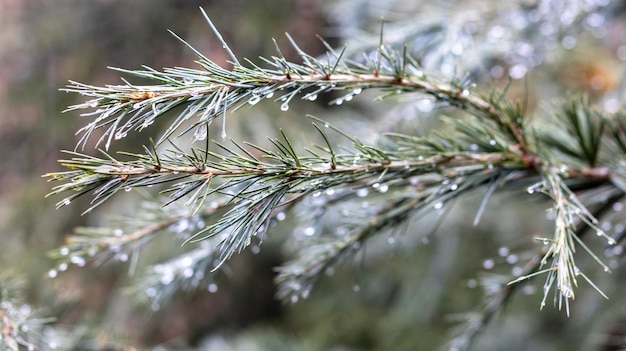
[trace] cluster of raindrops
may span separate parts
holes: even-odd
[[[389,2],[381,7],[380,3],[363,5],[360,12],[347,11],[350,2],[341,1],[330,7],[332,17],[341,36],[345,38],[362,37],[363,21],[377,22],[381,15],[390,22],[385,24],[384,39],[388,45],[408,44],[411,54],[419,58],[422,65],[428,69],[440,72],[446,75],[458,75],[458,69],[473,73],[485,65],[480,58],[485,57],[490,60],[489,74],[494,78],[510,77],[514,79],[521,79],[532,69],[544,62],[552,50],[559,47],[568,50],[575,48],[581,31],[586,31],[596,38],[602,38],[607,35],[610,22],[615,20],[612,15],[615,9],[609,0],[563,1],[542,0],[527,4],[522,1],[501,6],[477,7],[475,2],[459,2],[455,12],[446,7],[429,7],[427,12],[418,4],[408,7],[406,3]],[[379,42],[379,33],[374,31],[362,44],[348,47],[348,56],[352,56],[368,47],[375,47]],[[617,56],[626,61],[626,45],[618,47]],[[444,38],[433,47],[433,40],[427,40],[436,34]],[[439,23],[434,28],[432,23]],[[376,57],[369,60],[376,61]],[[442,20],[436,21],[439,16]]]
[[[489,275],[491,278],[484,277],[479,279],[474,278],[467,280],[467,287],[473,289],[482,286],[485,290],[486,294],[491,295],[500,292],[503,286],[511,282],[509,276],[517,278],[524,274],[524,270],[520,263],[522,263],[519,255],[506,246],[502,246],[497,249],[497,253],[494,257],[490,257],[483,260],[481,264],[483,270],[490,272],[499,268],[509,270],[509,273],[505,275],[495,274],[497,275]],[[537,291],[536,286],[527,283],[522,287],[522,292],[527,295],[534,295]],[[506,277],[506,279],[496,279],[496,277]]]
[[[153,266],[149,274],[141,285],[142,286],[141,299],[149,301],[151,310],[158,311],[161,307],[162,303],[172,298],[175,293],[180,290],[188,291],[192,290],[196,290],[203,287],[210,293],[216,293],[219,288],[210,269],[211,264],[216,267],[222,263],[213,258],[213,252],[208,241],[203,241],[199,248],[185,254],[171,261]]]

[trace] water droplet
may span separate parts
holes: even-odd
[[[341,99],[338,99],[334,101],[335,105],[339,106],[343,104],[344,100],[340,98]]]
[[[191,97],[195,97],[199,95],[199,92],[196,90],[194,89],[190,91],[189,94]]]
[[[467,96],[470,94],[469,90],[466,89],[462,91],[462,95]]]
[[[98,100],[96,99],[97,100],[92,100],[89,102],[89,106],[93,108],[97,107],[98,105]]]
[[[151,298],[155,297],[157,294],[157,290],[153,287],[148,287],[145,292],[146,296],[150,297]]]
[[[349,94],[351,95],[347,95],[344,97],[344,101],[348,101],[348,102],[352,100],[353,99],[353,95]]]
[[[258,95],[253,95],[248,101],[249,104],[252,105],[256,105],[261,99],[262,98]]]
[[[356,88],[353,90],[353,94],[355,95],[359,95],[362,91],[362,88]]]
[[[160,280],[161,284],[165,285],[169,285],[174,279],[174,276],[172,272],[168,270],[168,271],[163,274]]]
[[[359,292],[361,288],[360,289],[360,285],[356,284],[354,284],[353,287],[353,291],[355,292]]]
[[[83,267],[86,263],[85,259],[83,257],[79,256],[73,256],[70,258],[70,262],[78,266]]]
[[[518,256],[514,254],[512,254],[506,257],[506,262],[509,264],[514,264],[518,262]]]
[[[507,247],[500,247],[498,250],[498,255],[502,257],[509,255],[510,251]]]
[[[492,259],[485,259],[482,264],[483,268],[489,270],[495,267],[495,261]]]
[[[58,269],[60,271],[66,271],[68,268],[68,264],[64,262],[64,263],[59,264]]]
[[[286,219],[286,213],[284,212],[281,212],[277,213],[275,218],[279,221],[282,221]]]
[[[356,193],[357,197],[365,197],[369,194],[369,190],[366,188],[359,188]]]
[[[316,94],[312,94],[310,95],[306,98],[310,101],[314,101],[316,100],[318,96]]]
[[[606,235],[604,231],[600,230],[597,230],[596,235],[598,236],[602,236]]]
[[[610,238],[607,239],[607,243],[610,245],[614,245],[616,244],[616,240],[610,237]]]
[[[64,247],[60,248],[59,252],[62,256],[66,256],[68,255],[70,251],[68,247]]]
[[[123,230],[118,228],[119,229],[115,229],[113,232],[114,235],[118,237],[122,236],[123,234]]]
[[[623,203],[619,202],[615,202],[612,206],[613,211],[618,212],[622,211],[623,207],[624,207]]]
[[[123,190],[125,190],[125,192],[129,192],[133,189],[131,187],[127,187]]]
[[[387,238],[387,243],[391,245],[393,245],[396,241],[395,237],[391,236]]]
[[[291,303],[297,303],[299,299],[300,298],[296,295],[292,295],[290,298]]]
[[[127,254],[126,253],[122,253],[116,256],[116,257],[118,261],[122,262],[126,262],[128,259],[129,258]]]
[[[443,206],[443,202],[436,202],[433,206],[434,209],[441,209]]]
[[[313,197],[318,197],[322,194],[321,191],[317,191],[313,193],[312,196]]]
[[[316,230],[315,229],[314,227],[306,227],[303,231],[304,235],[309,236],[310,236],[314,235]]]
[[[453,184],[450,186],[450,190],[453,191],[457,190],[458,188],[458,184]]]
[[[497,144],[496,140],[492,139],[489,141],[489,143],[491,146],[495,146]]]
[[[140,109],[142,107],[142,103],[140,102],[133,104],[133,109]]]
[[[191,268],[187,268],[183,270],[183,276],[186,278],[191,278],[194,274],[194,270]]]
[[[288,102],[287,104],[286,102],[282,104],[280,108],[282,112],[283,111],[288,111],[289,109],[289,107]]]
[[[383,184],[379,187],[378,191],[381,193],[386,193],[388,191],[389,187],[387,184]]]
[[[478,285],[478,281],[475,279],[469,279],[467,282],[467,286],[472,289],[477,287]]]
[[[208,291],[211,293],[216,293],[218,290],[218,285],[214,283],[210,283],[208,286]]]
[[[202,124],[196,129],[194,133],[193,138],[194,141],[198,141],[205,140],[207,136],[208,133],[207,132],[208,129],[206,124]]]
[[[63,205],[66,205],[64,206],[70,205],[71,201],[69,198],[67,198],[63,200]]]
[[[52,269],[48,271],[48,276],[49,278],[53,278],[57,277],[58,273],[56,270]]]

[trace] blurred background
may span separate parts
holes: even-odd
[[[314,34],[319,34],[336,47],[348,42],[348,54],[356,56],[377,46],[381,15],[389,22],[384,36],[394,45],[406,42],[427,68],[448,76],[463,71],[485,89],[509,87],[508,94],[515,101],[527,100],[529,111],[542,111],[542,103],[571,91],[585,91],[599,108],[615,113],[624,103],[623,75],[626,56],[626,28],[621,1],[611,5],[601,1],[567,2],[574,19],[550,29],[547,14],[567,16],[540,1],[524,1],[522,5],[505,9],[491,1],[443,2],[437,6],[414,1],[345,1],[297,0],[292,1],[94,0],[0,0],[0,272],[26,279],[25,306],[58,320],[43,330],[43,339],[78,349],[325,350],[432,350],[445,344],[454,331],[456,316],[480,306],[486,282],[519,267],[525,252],[536,244],[531,237],[551,232],[544,204],[508,194],[494,197],[479,225],[471,225],[482,194],[475,194],[439,217],[413,223],[405,235],[418,231],[434,232],[428,238],[372,260],[367,257],[320,282],[308,300],[285,305],[274,297],[273,268],[289,258],[279,240],[269,241],[259,255],[243,254],[231,263],[231,272],[211,291],[182,293],[171,304],[157,311],[135,305],[124,290],[133,282],[126,263],[72,268],[51,280],[47,274],[54,264],[45,253],[59,246],[76,225],[104,225],[111,215],[132,211],[137,199],[120,195],[93,213],[82,217],[88,198],[56,211],[56,198],[44,198],[51,186],[40,175],[60,170],[61,150],[73,149],[84,121],[75,113],[61,114],[66,107],[83,101],[81,97],[59,91],[70,80],[97,85],[121,83],[119,74],[106,66],[134,69],[146,64],[156,69],[179,66],[194,67],[194,54],[167,32],[169,28],[215,62],[226,65],[227,57],[197,8],[203,6],[239,58],[275,55],[271,38],[276,38],[288,59],[299,60],[283,34],[288,31],[302,49],[312,55],[323,55],[324,48]],[[594,275],[596,283],[612,300],[606,301],[587,285],[579,290],[570,318],[550,306],[539,312],[543,279],[526,284],[479,337],[474,350],[618,350],[603,346],[626,329],[624,270],[619,268],[620,256],[608,255],[614,273]],[[382,130],[421,134],[438,123],[427,100],[373,102],[373,94],[341,108],[327,106],[332,95],[315,103],[295,105],[286,113],[270,102],[252,110],[242,109],[229,121],[229,137],[262,145],[281,128],[291,132],[303,146],[312,130],[305,114],[312,114],[328,120],[369,142]],[[179,249],[177,242],[162,240],[145,259],[146,264],[167,256]],[[148,138],[148,134],[119,144],[120,149],[138,149]],[[280,238],[294,226],[293,222],[277,227],[275,237]],[[158,134],[159,124],[147,132]]]

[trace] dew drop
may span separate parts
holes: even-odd
[[[218,290],[218,285],[214,283],[210,283],[208,286],[208,291],[211,293],[216,293]]]
[[[145,294],[147,296],[151,298],[155,297],[157,295],[157,291],[154,287],[150,287],[146,289]]]
[[[387,238],[387,243],[391,245],[393,245],[396,241],[395,237],[391,236]]]
[[[48,271],[48,276],[49,278],[53,278],[57,277],[58,273],[56,270],[52,269]]]
[[[304,235],[309,236],[311,236],[315,234],[315,228],[313,227],[306,227],[303,232],[304,232]]]
[[[311,94],[313,95],[310,95],[306,98],[310,101],[314,101],[316,100],[318,96],[315,94]]]
[[[297,295],[292,295],[290,298],[291,303],[297,303],[299,299]]]
[[[436,202],[433,206],[434,209],[441,209],[443,206],[443,202]]]
[[[378,191],[381,193],[386,193],[388,191],[389,187],[387,184],[383,184],[379,187]]]
[[[283,111],[287,111],[289,110],[289,106],[288,103],[283,103],[280,108],[282,112]]]
[[[142,103],[140,102],[133,104],[133,109],[140,109],[142,107]]]
[[[286,219],[286,213],[284,212],[280,212],[276,214],[276,218],[278,221],[282,221]]]
[[[359,95],[362,91],[362,88],[356,88],[353,90],[353,94],[355,95]]]
[[[125,190],[125,192],[129,192],[133,189],[131,187],[127,187],[123,190]]]
[[[353,291],[355,292],[359,292],[361,290],[360,285],[356,284],[354,285],[353,286]]]
[[[92,100],[89,102],[89,106],[93,108],[97,107],[98,105],[98,100],[96,99],[97,100]]]
[[[83,267],[86,263],[85,259],[83,257],[79,256],[73,256],[70,258],[70,262],[80,267]]]
[[[497,144],[496,140],[492,139],[489,141],[489,143],[491,146],[495,146]]]
[[[256,105],[261,99],[261,97],[257,95],[253,95],[248,101],[249,104],[252,105]]]
[[[498,255],[502,257],[509,255],[510,251],[507,247],[500,247],[498,250]]]
[[[69,198],[65,198],[67,199],[63,200],[63,205],[68,206],[66,205],[70,205],[71,201]]]
[[[207,131],[208,129],[206,124],[202,124],[196,129],[193,136],[193,140],[196,141],[201,141],[206,139],[208,133]]]
[[[58,269],[60,271],[66,271],[68,268],[68,264],[64,262],[64,263],[59,264]]]
[[[59,252],[62,256],[66,256],[68,255],[70,251],[68,247],[62,247],[59,251]]]
[[[349,102],[350,101],[353,99],[353,94],[352,96],[351,94],[346,96],[345,95],[344,100]]]
[[[366,188],[359,188],[356,193],[357,197],[361,197],[361,198],[365,197],[369,194],[369,190]]]
[[[494,268],[495,264],[495,261],[492,259],[488,259],[484,260],[482,265],[484,269],[490,270],[490,269]]]
[[[506,262],[509,264],[514,264],[518,262],[518,256],[514,254],[512,254],[506,257]]]
[[[163,274],[160,280],[161,284],[165,285],[169,285],[174,279],[174,276],[172,272],[168,270],[168,271]]]
[[[458,184],[453,184],[450,186],[450,190],[453,191],[457,190],[458,188]]]

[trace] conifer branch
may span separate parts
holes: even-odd
[[[441,80],[425,73],[413,57],[383,45],[357,63],[329,47],[327,61],[307,55],[288,37],[303,63],[287,62],[278,47],[276,57],[261,58],[267,69],[247,60],[239,61],[229,48],[233,69],[224,69],[196,51],[201,69],[175,68],[158,71],[145,66],[143,70],[116,70],[129,75],[155,81],[157,85],[137,86],[129,83],[99,87],[73,82],[65,90],[83,95],[91,99],[67,110],[88,110],[84,115],[94,120],[78,131],[82,136],[77,147],[84,147],[96,129],[105,128],[100,141],[108,148],[113,141],[149,127],[157,118],[170,118],[165,113],[178,106],[185,107],[171,121],[156,145],[194,129],[194,140],[207,140],[207,127],[216,118],[247,105],[253,106],[265,99],[276,99],[284,112],[295,97],[313,102],[319,94],[344,90],[345,95],[333,101],[337,106],[350,101],[366,89],[383,90],[383,97],[413,93],[429,95],[435,102],[466,112],[466,116],[444,119],[450,130],[430,132],[426,137],[388,133],[380,144],[367,144],[318,119],[313,125],[325,146],[304,152],[294,149],[287,132],[280,131],[283,137],[269,140],[269,147],[232,141],[232,145],[206,141],[205,148],[192,147],[188,152],[177,148],[162,153],[153,145],[142,152],[97,157],[69,151],[70,159],[59,161],[68,171],[47,174],[48,179],[61,182],[49,195],[70,194],[56,205],[63,208],[79,196],[93,192],[93,202],[87,213],[122,190],[160,186],[169,206],[186,205],[189,211],[141,224],[117,237],[115,230],[79,232],[56,257],[61,260],[89,256],[93,247],[103,256],[137,250],[159,231],[190,219],[202,218],[203,225],[185,233],[185,243],[200,242],[200,247],[152,269],[137,288],[156,308],[182,287],[213,286],[214,272],[232,256],[269,235],[270,224],[286,216],[285,212],[301,205],[324,210],[366,197],[373,206],[337,223],[336,233],[317,231],[314,220],[303,235],[311,237],[291,261],[278,269],[279,297],[293,301],[307,297],[320,276],[360,249],[369,239],[408,220],[442,208],[447,203],[472,190],[487,187],[487,194],[477,214],[479,218],[492,192],[504,189],[535,194],[552,203],[555,226],[553,235],[545,239],[547,247],[538,249],[542,256],[539,268],[532,259],[527,266],[539,271],[525,271],[514,283],[546,272],[544,300],[553,285],[559,304],[568,310],[579,275],[591,283],[574,261],[576,247],[582,248],[604,268],[608,267],[587,247],[577,228],[581,222],[598,232],[612,246],[617,240],[604,232],[588,207],[600,200],[593,199],[603,188],[624,195],[626,139],[624,115],[606,116],[590,108],[585,98],[574,97],[555,107],[555,114],[530,120],[522,108],[509,102],[501,93],[480,94],[464,79]],[[353,148],[340,152],[325,134],[332,130],[346,138]],[[479,320],[486,321],[514,290],[507,285],[505,294],[496,298]],[[207,209],[207,202],[219,203],[220,214],[214,217],[215,207]]]

